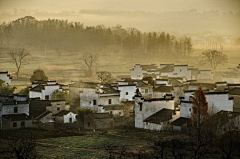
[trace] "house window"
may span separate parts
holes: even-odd
[[[110,99],[108,99],[108,104],[112,104],[112,100]]]
[[[142,111],[142,103],[138,104],[140,105],[140,111]]]
[[[72,118],[69,118],[69,123],[72,123]]]
[[[90,127],[90,122],[88,122],[88,127]]]
[[[57,111],[61,110],[60,109],[60,107],[57,107]]]
[[[17,122],[13,122],[13,127],[17,127]]]
[[[21,123],[21,127],[25,127],[25,122],[23,120]]]
[[[49,100],[49,95],[46,95],[45,98],[45,100]]]
[[[148,125],[148,122],[146,122],[146,125]]]
[[[97,105],[97,101],[95,100],[93,100],[93,105]]]
[[[110,111],[110,115],[111,114],[114,112]]]
[[[145,93],[148,93],[148,89],[145,89]]]
[[[14,113],[18,113],[18,107],[14,107]]]
[[[121,112],[119,112],[119,115],[121,115]]]
[[[181,68],[180,71],[181,73]]]
[[[126,92],[126,95],[128,95],[128,92]]]
[[[191,108],[189,108],[189,111],[191,111]]]

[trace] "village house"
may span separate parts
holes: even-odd
[[[205,91],[206,100],[207,100],[209,108],[208,110],[211,111],[210,114],[214,114],[222,110],[227,111],[233,111],[233,97],[232,99],[229,95],[229,92],[215,92]],[[184,97],[180,98],[181,99],[180,104],[180,115],[181,117],[190,118],[192,113],[192,99],[195,92],[195,90],[189,90],[184,92]]]
[[[78,93],[83,91],[83,88],[97,88],[99,85],[99,83],[91,82],[75,81],[77,82],[71,82],[73,83],[69,85],[69,95],[70,99],[74,100],[75,99],[79,98],[81,96],[79,96],[80,94]]]
[[[236,87],[230,90],[229,91],[229,97],[232,98],[233,98],[233,112],[240,112],[240,87]]]
[[[153,96],[151,97],[156,98],[162,98],[168,94],[172,94],[173,92],[173,88],[174,87],[170,86],[161,85],[159,86],[158,87],[153,89]]]
[[[110,105],[120,105],[120,91],[112,88],[111,85],[107,84],[105,85],[101,85],[97,88],[84,88],[82,92],[80,92],[80,107],[83,108],[87,108],[95,110],[98,110],[99,107]]]
[[[117,88],[120,92],[120,101],[133,101],[133,98],[135,94],[136,90],[137,89],[136,84],[130,84],[127,82],[128,83],[118,82],[118,84]]]
[[[145,77],[143,76],[150,76],[154,75],[155,79],[158,78],[159,74],[159,71],[156,64],[147,65],[143,65],[137,64],[130,70],[131,74],[131,79],[136,80],[141,80]]]
[[[226,81],[228,83],[240,83],[240,64],[235,68],[228,68],[228,71],[223,73],[222,76],[222,81]]]
[[[211,116],[210,121],[210,127],[217,132],[217,133],[222,134],[226,131],[231,130],[235,130],[239,131],[240,129],[240,114],[239,112],[225,111],[219,111],[219,112]]]
[[[169,109],[164,108],[159,111],[155,113],[143,121],[143,125],[144,129],[160,131],[167,130],[171,130],[171,126],[170,126],[169,122],[172,118],[175,112],[173,111],[175,110]]]
[[[137,92],[134,98],[135,100],[135,127],[138,128],[144,128],[144,120],[148,118],[159,111],[165,108],[168,109],[174,110],[174,101],[173,97],[165,96],[165,98],[155,98],[147,99],[143,98],[139,92]],[[153,129],[155,129],[154,127]]]
[[[74,113],[69,111],[70,105],[65,102],[67,101],[61,100],[48,100],[32,99],[30,103],[30,115],[33,119],[34,128],[35,127],[49,129],[54,129],[55,127],[55,123],[65,124],[66,123],[73,123],[77,121],[76,119],[76,115],[78,115]]]
[[[113,115],[108,113],[94,113],[90,114],[84,115],[84,129],[89,130],[95,130],[110,129],[114,128],[114,122]]]
[[[172,126],[172,130],[175,131],[183,131],[187,129],[188,125],[190,119],[189,118],[181,117],[175,120],[171,123]]]
[[[57,81],[36,81],[34,82],[33,82],[31,87],[29,91],[29,98],[40,98],[42,100],[51,100],[51,95],[54,91],[59,90],[60,92],[63,91],[62,86],[59,84],[55,82]]]
[[[10,73],[9,75],[7,70],[6,72],[0,72],[0,80],[1,80],[5,81],[5,84],[7,84],[11,85],[12,81],[12,76],[11,78]]]
[[[11,96],[7,96],[1,95],[0,98],[0,125],[2,130],[9,129],[15,129],[25,127],[32,127],[32,121],[30,117],[29,116],[29,101],[28,101],[26,96],[16,95]]]

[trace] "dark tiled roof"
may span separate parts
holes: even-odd
[[[171,123],[171,125],[180,126],[181,126],[189,122],[189,118],[187,118],[181,117],[177,119]]]
[[[83,88],[96,88],[97,87],[99,83],[91,82],[87,82],[78,81],[74,82],[74,83],[70,85],[70,87]]]
[[[173,110],[169,109],[165,109],[165,108],[152,115],[143,121],[143,122],[147,122],[152,123],[160,124],[160,122],[169,121],[171,119],[172,119]]]
[[[161,73],[168,72],[173,72],[174,70],[174,66],[172,65],[167,65],[167,66],[161,69],[160,70]]]
[[[155,91],[153,92],[167,92],[171,93],[171,90],[174,88],[171,86],[161,86],[161,85],[153,90]]]
[[[148,70],[157,69],[156,65],[154,64],[150,64],[152,65],[141,65],[141,68],[144,70]]]
[[[40,115],[34,119],[38,120],[46,116],[51,113],[50,111],[46,111]]]
[[[135,82],[137,87],[148,87],[152,85],[145,83],[142,81],[139,81]]]
[[[39,86],[35,86],[35,87],[30,89],[30,91],[41,92],[43,89],[44,91],[44,86],[42,85],[37,85]]]
[[[229,93],[231,95],[240,95],[240,88],[234,88],[230,90]]]
[[[55,116],[59,116],[68,115],[66,114],[70,113],[70,111],[64,110],[60,111],[59,113],[55,114]]]
[[[106,105],[108,106],[103,106],[103,107],[105,111],[112,110],[123,110],[124,106],[122,105]]]
[[[31,100],[30,103],[29,108],[30,112],[30,116],[34,118],[35,118],[44,113],[45,111],[46,113],[46,107],[50,105],[51,105],[51,101],[47,100],[42,100],[34,99],[36,100]]]
[[[211,116],[210,121],[210,125],[214,127],[218,125],[221,126],[222,126],[227,123],[229,122],[229,120],[233,119],[238,116],[240,115],[240,113],[238,112],[231,112],[225,111],[221,111]]]
[[[29,120],[31,120],[31,118],[27,115],[24,113],[21,114],[14,114],[2,115],[2,119],[3,118],[13,121]]]
[[[111,94],[118,93],[121,91],[113,89],[110,85],[109,87],[104,87],[99,89],[103,90],[103,93],[99,93],[102,94]]]
[[[170,84],[174,87],[178,86],[182,86],[183,84],[176,79],[171,79],[169,80],[169,84]]]
[[[8,71],[4,72],[0,72],[0,74],[8,74]]]

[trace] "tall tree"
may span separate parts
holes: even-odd
[[[9,51],[8,54],[9,54],[12,61],[15,65],[17,67],[17,71],[16,73],[18,79],[20,69],[23,63],[25,57],[26,57],[31,54],[26,50],[23,48],[19,48],[21,49],[14,49]]]
[[[200,64],[207,64],[211,66],[212,71],[214,71],[215,73],[215,71],[217,67],[217,66],[226,64],[228,62],[228,58],[227,55],[220,51],[214,50],[208,50],[202,53],[203,57],[200,62],[202,63]]]
[[[102,72],[97,72],[98,78],[101,82],[102,83],[111,83],[113,81],[113,77],[111,73],[106,71],[100,71]]]
[[[193,102],[192,110],[191,121],[193,126],[199,128],[202,124],[205,121],[209,119],[208,108],[208,103],[206,99],[205,94],[200,86],[197,91],[194,93]]]

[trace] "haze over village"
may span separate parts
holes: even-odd
[[[219,158],[230,159],[240,157],[240,0],[132,0],[126,1],[114,0],[50,0],[0,0],[0,154],[0,158],[70,158],[147,159]]]

